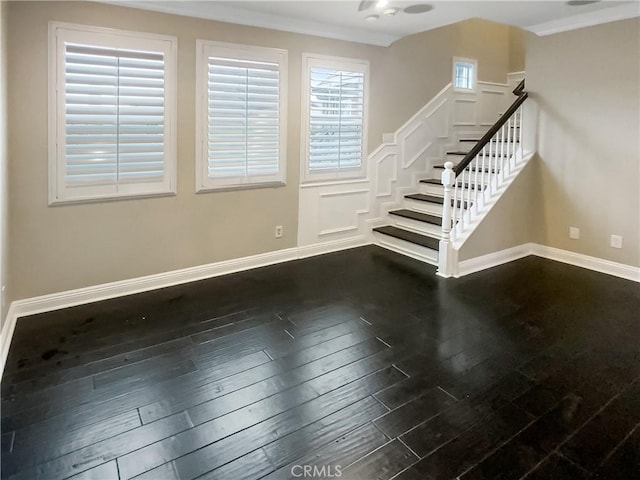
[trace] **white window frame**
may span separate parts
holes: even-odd
[[[301,110],[301,179],[303,183],[334,181],[362,178],[366,177],[367,159],[368,153],[367,149],[368,127],[369,97],[369,72],[370,64],[368,60],[323,55],[312,53],[302,53]],[[311,171],[309,167],[310,139],[310,72],[312,67],[329,68],[347,71],[364,73],[362,144],[362,159],[360,168],[347,168],[330,170],[321,172]]]
[[[200,193],[223,190],[284,186],[286,182],[287,156],[287,103],[288,81],[288,51],[282,49],[204,40],[196,40],[196,47],[196,174],[196,192]],[[255,61],[266,61],[279,63],[279,152],[278,173],[274,175],[252,175],[212,178],[208,177],[208,58],[214,56]]]
[[[452,82],[453,90],[457,92],[468,93],[475,93],[477,86],[477,71],[478,63],[476,59],[458,57],[454,57],[452,64]],[[464,88],[456,86],[456,66],[459,64],[466,64],[472,66],[471,88]]]
[[[170,36],[59,22],[49,22],[49,66],[48,70],[49,92],[49,205],[69,203],[103,201],[126,198],[175,195],[177,188],[177,149],[176,141],[177,85],[176,81],[177,49],[177,37]],[[162,182],[134,183],[126,183],[104,186],[67,187],[65,180],[65,86],[65,41],[74,42],[95,46],[133,50],[138,49],[156,51],[164,53],[165,74],[164,81],[164,173]]]

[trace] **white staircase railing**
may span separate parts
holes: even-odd
[[[438,275],[448,277],[455,273],[454,246],[476,226],[481,216],[480,209],[489,205],[491,199],[523,157],[522,150],[522,130],[523,104],[528,95],[524,90],[524,79],[513,92],[519,97],[478,142],[459,164],[454,166],[452,162],[445,163],[445,169],[441,176],[444,189],[442,235],[439,246],[439,262]]]

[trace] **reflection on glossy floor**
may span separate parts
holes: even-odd
[[[460,279],[440,280],[429,266],[375,247],[366,247],[22,319],[18,324],[2,384],[2,479],[130,479],[282,479],[287,478],[404,479],[526,479],[636,478],[640,469],[640,291],[636,283],[533,257]]]

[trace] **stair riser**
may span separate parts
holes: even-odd
[[[404,201],[404,208],[415,210],[420,212],[438,216],[442,216],[443,210],[442,204],[437,204],[428,202],[424,202],[405,198]]]
[[[463,160],[465,156],[454,154],[447,154],[445,158],[445,162],[451,162],[457,164]],[[496,162],[496,156],[492,156],[486,155],[485,158],[485,168],[489,168],[489,163],[491,160],[491,168],[495,168]],[[507,162],[509,157],[501,155],[497,156],[498,159],[499,169],[502,161],[501,159],[504,157],[504,161]]]
[[[419,189],[420,193],[424,194],[442,196],[444,195],[444,187],[441,185],[437,185],[424,183],[420,183]]]
[[[468,151],[472,148],[478,143],[476,142],[472,142],[468,141],[470,142],[458,142],[459,150],[464,151]],[[501,143],[494,140],[494,141],[490,142],[491,144],[492,150],[495,150],[496,145],[501,145]],[[504,144],[505,146],[506,144],[506,138]],[[516,145],[518,144],[516,141]],[[514,147],[509,147],[512,148]]]
[[[425,262],[434,265],[438,265],[438,252],[434,250],[424,247],[393,237],[376,232],[374,232],[374,237],[376,244],[383,247]]]
[[[481,186],[484,178],[484,185],[490,184],[489,183],[496,180],[497,174],[491,174],[491,175],[487,172],[477,171],[477,181]],[[435,178],[441,177],[440,176],[444,170],[442,169],[435,169],[434,167],[432,176]],[[476,172],[473,170],[470,181],[471,185],[474,185],[476,181]],[[468,172],[464,172],[464,183],[467,184],[469,183]],[[423,185],[429,185],[432,187],[438,187],[438,185],[428,184],[421,184],[421,189]],[[459,186],[462,184],[461,177],[458,177]],[[435,193],[443,197],[443,190],[440,190],[440,193]]]
[[[419,221],[408,218],[395,215],[389,215],[388,218],[392,221],[393,225],[402,228],[426,235],[438,237],[441,235],[441,227],[433,224]]]
[[[426,184],[422,183],[420,185],[420,193],[427,194],[431,195],[444,196],[444,187],[441,185]],[[472,198],[474,195],[475,189],[472,189]],[[479,191],[483,191],[481,187]],[[465,199],[466,197],[466,193],[465,191]]]

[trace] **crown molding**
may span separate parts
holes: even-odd
[[[606,8],[546,22],[531,26],[523,27],[539,36],[544,36],[591,26],[627,19],[640,16],[640,2],[634,1],[629,3],[613,7]]]

